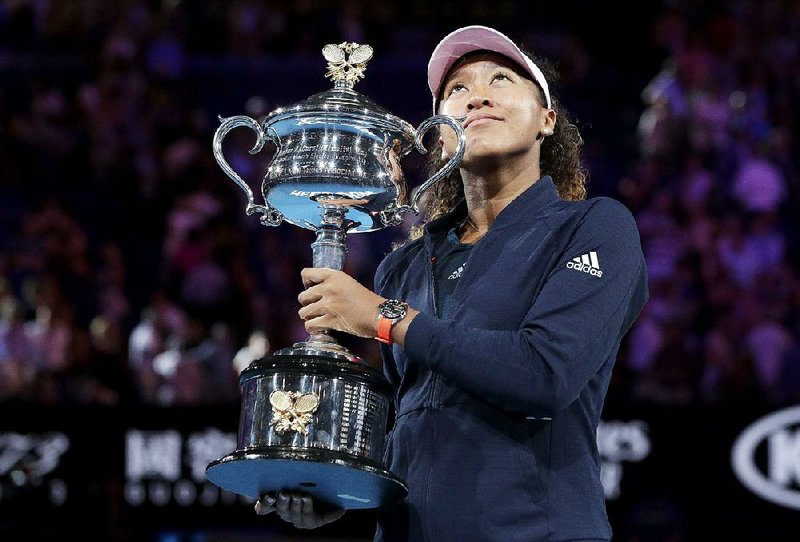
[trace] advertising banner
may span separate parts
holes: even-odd
[[[227,540],[237,540],[231,532],[254,530],[276,533],[293,532],[275,518],[255,516],[252,500],[222,490],[205,479],[207,463],[235,449],[238,414],[236,407],[152,408],[49,407],[9,403],[0,408],[0,535],[29,534],[40,539],[68,532],[110,539],[120,532],[135,540],[157,539],[157,534],[200,532],[227,530]],[[719,539],[796,540],[800,516],[800,406],[668,407],[649,405],[608,406],[598,430],[597,439],[609,516],[617,540],[714,540]],[[307,540],[322,536],[370,540],[374,529],[373,510],[349,512],[341,521],[314,532],[294,532],[292,536]]]

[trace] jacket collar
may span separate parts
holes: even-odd
[[[552,203],[561,200],[553,180],[550,176],[545,175],[529,187],[513,200],[501,211],[491,229],[500,229],[516,223],[523,217],[531,217],[537,215],[545,208]],[[425,227],[426,233],[433,235],[445,232],[465,217],[467,213],[466,203],[463,199],[452,211],[428,223]]]

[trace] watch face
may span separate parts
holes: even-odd
[[[405,316],[407,304],[396,300],[387,300],[380,305],[380,314],[386,318],[393,319],[400,318]]]

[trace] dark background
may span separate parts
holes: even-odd
[[[800,107],[799,8],[791,1],[518,2],[514,1],[340,2],[318,0],[148,1],[63,1],[11,0],[0,3],[0,533],[4,540],[55,539],[67,534],[97,540],[369,540],[374,528],[373,511],[349,512],[343,520],[318,531],[294,531],[273,517],[256,517],[247,502],[130,505],[126,438],[134,431],[178,431],[185,446],[192,435],[212,427],[230,435],[238,423],[238,371],[248,360],[306,338],[296,314],[300,269],[311,264],[312,232],[286,224],[270,229],[244,213],[245,197],[215,163],[210,145],[220,117],[244,114],[256,118],[329,88],[321,47],[350,40],[372,45],[376,52],[356,90],[416,126],[432,114],[425,71],[430,52],[442,36],[466,23],[494,26],[534,52],[555,60],[563,76],[554,93],[574,116],[584,138],[590,196],[610,195],[626,203],[638,221],[650,273],[651,300],[622,345],[603,420],[645,423],[651,450],[641,461],[622,461],[620,495],[607,501],[617,540],[792,540],[798,511],[760,499],[735,478],[730,466],[730,446],[749,423],[800,400],[800,232],[797,122]],[[417,219],[409,215],[403,225],[349,238],[345,269],[369,286],[379,261]],[[250,158],[251,133],[244,129],[228,136],[227,159],[256,188],[267,166],[270,150]],[[35,445],[55,435],[67,435],[70,448],[38,476],[43,451]],[[376,342],[340,337],[342,343],[369,362],[379,359]],[[424,158],[414,152],[402,162],[410,185],[424,180]],[[184,472],[179,476],[202,490],[205,484]],[[767,472],[765,447],[758,449],[758,465]],[[65,501],[58,500],[60,483],[70,489]],[[797,493],[799,479],[786,486]]]

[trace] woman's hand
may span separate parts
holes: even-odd
[[[264,515],[274,512],[282,519],[301,529],[312,529],[317,528],[341,518],[346,513],[344,509],[315,504],[313,499],[310,495],[302,493],[281,491],[276,494],[267,494],[261,497],[255,504],[255,510],[257,514]]]
[[[375,338],[378,312],[378,307],[384,299],[359,283],[345,272],[324,268],[305,268],[301,273],[303,284],[306,289],[298,295],[298,300],[302,306],[298,313],[305,324],[306,331],[313,333],[323,329],[336,330],[360,337]]]

